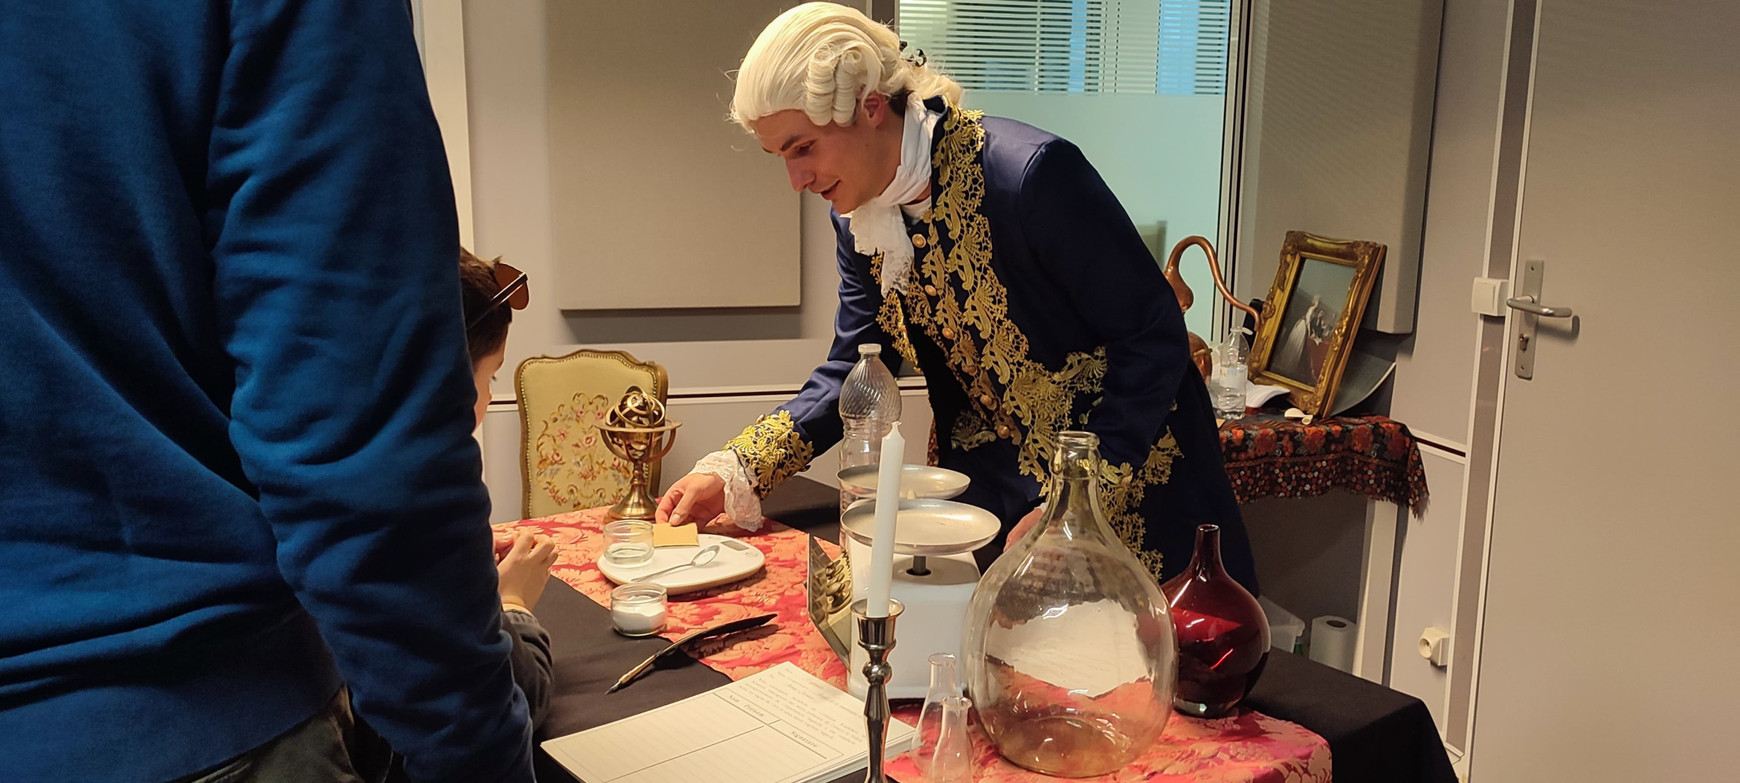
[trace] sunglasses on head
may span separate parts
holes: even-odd
[[[528,279],[526,274],[505,263],[497,262],[494,267],[493,274],[496,281],[501,287],[500,291],[492,297],[487,306],[474,316],[465,326],[468,330],[505,303],[514,310],[524,310],[529,300]]]

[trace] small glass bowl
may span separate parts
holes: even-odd
[[[625,519],[607,523],[603,528],[605,543],[604,558],[615,564],[623,566],[634,566],[649,562],[654,556],[653,527],[651,521],[636,519]]]
[[[633,637],[650,636],[660,632],[665,628],[667,591],[663,585],[649,582],[623,584],[613,589],[610,595],[610,607],[614,628],[620,634]]]

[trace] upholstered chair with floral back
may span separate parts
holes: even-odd
[[[615,503],[629,486],[629,465],[611,454],[596,428],[630,387],[639,387],[664,402],[669,388],[666,369],[654,362],[641,362],[627,352],[582,350],[560,357],[535,357],[521,362],[514,376],[522,429],[523,518],[534,518]],[[650,465],[649,485],[659,486],[659,464]]]

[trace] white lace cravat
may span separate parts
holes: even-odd
[[[901,207],[919,197],[929,185],[932,171],[930,152],[934,128],[941,114],[930,110],[915,96],[909,96],[905,113],[900,164],[894,178],[884,192],[847,215],[856,251],[869,256],[882,255],[880,284],[883,296],[904,287],[914,259],[914,251],[906,232]]]

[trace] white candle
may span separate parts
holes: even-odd
[[[870,562],[866,612],[869,617],[887,617],[889,613],[893,565],[894,543],[900,495],[899,489],[904,455],[904,441],[896,421],[882,442],[875,507],[875,523]]]

